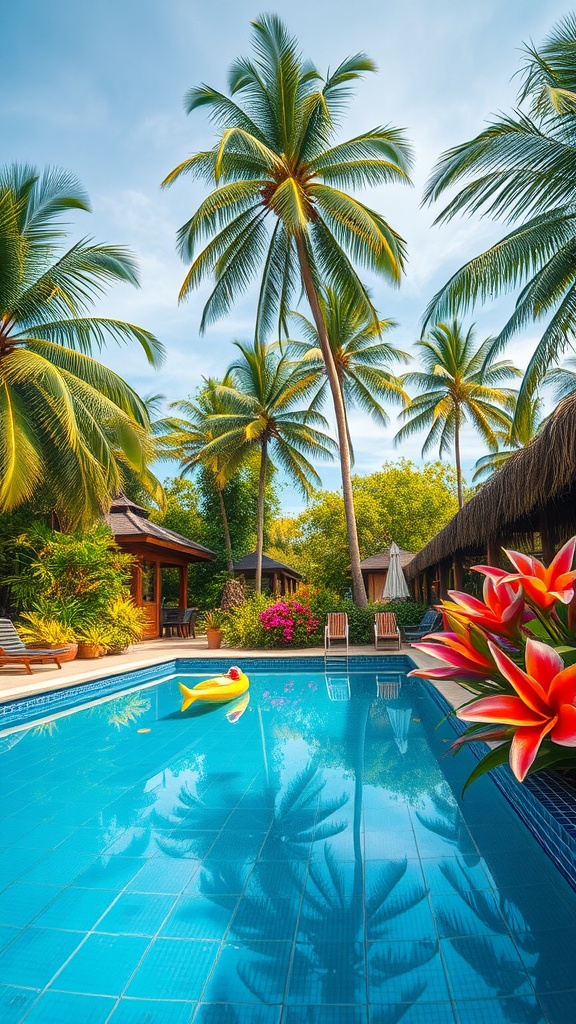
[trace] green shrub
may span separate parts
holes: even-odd
[[[231,647],[254,649],[259,648],[270,648],[274,646],[274,637],[264,629],[259,617],[261,612],[271,605],[275,599],[269,595],[259,595],[253,594],[241,607],[231,610],[228,614],[223,629],[223,637],[226,644]]]

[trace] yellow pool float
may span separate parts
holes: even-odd
[[[195,700],[200,700],[219,703],[229,701],[239,696],[247,691],[250,685],[248,677],[236,666],[232,666],[226,674],[202,681],[190,688],[179,682],[179,687],[184,699],[181,709],[183,713]]]

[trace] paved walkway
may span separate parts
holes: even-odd
[[[232,665],[235,660],[246,656],[271,659],[289,656],[324,656],[324,648],[308,648],[300,650],[255,650],[251,651],[226,648],[208,650],[205,635],[193,639],[166,638],[144,642],[133,646],[127,653],[94,660],[76,660],[63,664],[60,671],[52,664],[33,666],[33,675],[28,675],[23,667],[0,667],[0,702],[66,687],[105,676],[113,675],[180,658],[226,658]],[[449,681],[435,684],[453,706],[457,706],[470,696],[458,684]],[[426,655],[404,644],[400,653],[409,656],[418,666],[426,668],[438,663]],[[397,651],[375,651],[374,646],[350,646],[350,655],[379,656],[399,655]]]

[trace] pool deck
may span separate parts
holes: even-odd
[[[216,650],[208,650],[205,635],[193,639],[165,638],[136,644],[126,653],[93,660],[76,660],[63,664],[60,670],[53,664],[32,666],[32,676],[26,672],[24,666],[2,667],[0,671],[0,703],[74,685],[96,679],[146,667],[180,658],[192,659],[229,658],[231,664],[243,657],[270,659],[293,657],[324,657],[324,647],[300,649],[256,650],[236,649],[224,647]],[[349,655],[382,657],[404,655],[410,657],[419,667],[426,668],[438,663],[427,655],[404,644],[401,650],[376,651],[372,645],[350,646]],[[456,708],[470,695],[454,681],[441,681],[434,684],[450,703]]]

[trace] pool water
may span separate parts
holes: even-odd
[[[5,1024],[289,1024],[545,1024],[564,1024],[576,1018],[576,897],[491,780],[482,779],[460,800],[462,785],[475,763],[470,751],[444,757],[454,734],[423,684],[397,671],[331,676],[296,669],[290,673],[251,672],[250,698],[220,706],[196,705],[181,715],[177,677],[0,736],[0,761],[3,784],[0,866],[0,1020]]]

